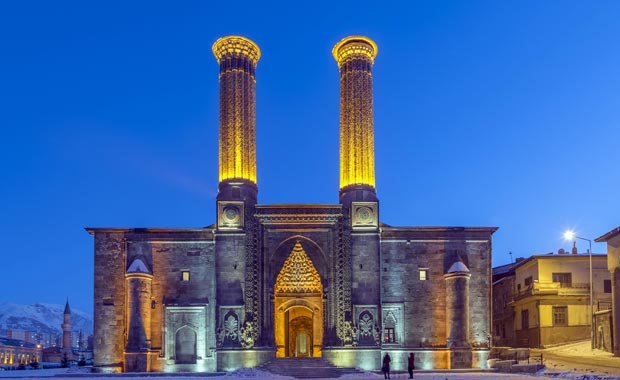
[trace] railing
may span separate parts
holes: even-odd
[[[534,295],[541,294],[564,295],[588,295],[590,287],[588,283],[570,283],[572,284],[556,282],[541,282],[535,281],[524,289],[517,290],[514,296],[515,300]]]
[[[609,301],[597,301],[597,311],[601,311],[610,310],[612,309],[612,303]]]

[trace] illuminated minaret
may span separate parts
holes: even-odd
[[[376,201],[375,184],[374,149],[374,126],[372,80],[372,66],[377,53],[377,45],[367,37],[359,36],[352,36],[343,39],[335,45],[332,51],[334,57],[338,63],[340,74],[340,197],[341,203],[347,203],[353,201]]]
[[[63,351],[69,355],[73,352],[71,349],[72,345],[71,341],[72,337],[71,330],[72,330],[71,317],[71,312],[69,304],[67,300],[63,315],[63,322],[61,325],[63,332],[63,348],[62,346]]]
[[[260,51],[257,45],[249,39],[238,36],[227,36],[217,40],[212,47],[213,52],[219,64],[220,102],[219,155],[219,189],[218,200],[252,200],[256,202],[256,116],[255,88],[256,82],[255,73],[256,65],[260,57]]]

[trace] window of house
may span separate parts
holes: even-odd
[[[572,281],[572,273],[553,273],[552,276],[552,281],[554,282],[558,282],[560,283],[560,287],[571,287]]]
[[[384,342],[387,343],[395,343],[395,329],[392,327],[386,327],[384,330]]]
[[[521,325],[522,329],[529,329],[529,310],[526,309],[521,311]]]
[[[553,314],[553,325],[556,326],[568,326],[567,319],[568,314],[567,310],[567,306],[553,306],[552,310]]]
[[[188,271],[182,271],[182,282],[183,280],[185,282],[190,281],[190,272]]]
[[[604,293],[612,293],[611,282],[611,280],[604,280],[603,289],[604,287]]]
[[[419,280],[422,281],[426,281],[428,278],[428,269],[424,268],[421,268],[419,271]]]
[[[531,285],[532,283],[532,278],[533,280],[532,276],[530,276],[524,279],[524,285],[527,287]]]

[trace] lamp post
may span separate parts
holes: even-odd
[[[577,239],[588,241],[589,245],[589,277],[590,299],[590,316],[591,338],[591,349],[594,349],[594,319],[593,296],[593,286],[594,288],[593,279],[592,254],[592,241],[589,239],[577,236],[574,232],[569,230],[564,233],[564,238],[569,241]]]

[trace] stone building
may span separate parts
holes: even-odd
[[[597,330],[597,335],[600,339],[599,346],[613,353],[616,357],[620,356],[620,226],[595,239],[596,242],[607,242],[607,268],[610,273],[611,309],[611,314],[607,313],[606,317],[602,315],[596,320],[607,321],[607,323],[601,323],[599,332]]]
[[[517,259],[516,263],[494,268],[493,303],[494,345],[539,348],[582,340],[590,339],[591,334],[589,266],[589,254],[580,254],[574,249],[574,254],[569,254],[560,249],[560,254],[534,255],[526,259]],[[609,285],[610,277],[606,267],[607,255],[596,254],[592,256],[593,274],[593,304],[594,312],[606,310],[611,300]]]
[[[14,339],[0,338],[0,368],[14,369],[21,365],[30,365],[36,363],[40,363],[42,358],[41,345]]]
[[[214,371],[256,366],[278,358],[320,357],[341,366],[377,369],[384,353],[389,352],[396,368],[405,368],[408,352],[415,351],[419,368],[456,368],[485,367],[489,350],[491,275],[491,237],[496,227],[393,227],[379,222],[380,205],[375,189],[372,69],[377,52],[376,43],[365,37],[348,37],[336,44],[332,52],[340,70],[340,188],[338,204],[265,205],[257,202],[255,131],[255,69],[261,53],[255,42],[234,35],[217,40],[212,48],[220,67],[219,190],[216,201],[215,223],[207,228],[86,228],[94,238],[95,257],[94,342],[94,364],[99,371]]]

